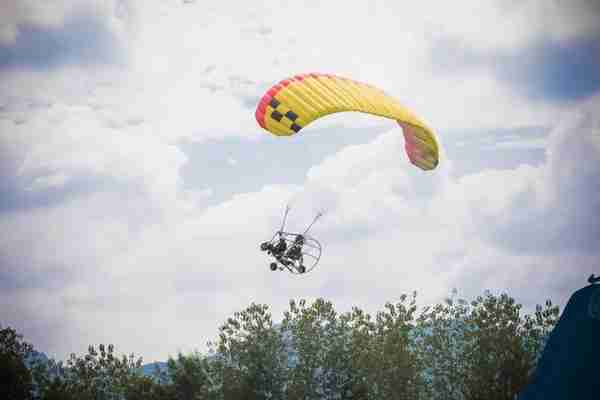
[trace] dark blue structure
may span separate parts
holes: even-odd
[[[589,280],[590,284],[574,293],[567,304],[556,326],[550,335],[539,362],[532,381],[518,397],[519,400],[600,400],[600,284],[596,283],[598,279],[592,276]]]

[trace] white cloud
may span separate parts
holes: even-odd
[[[502,148],[527,149],[546,149],[546,138],[532,138],[534,139],[518,140],[507,140],[495,143],[489,147]]]
[[[84,10],[109,24],[119,20],[124,29],[115,30],[117,40],[130,50],[125,66],[68,67],[46,72],[11,72],[0,79],[3,90],[3,102],[11,107],[2,113],[16,125],[3,128],[4,141],[12,140],[16,129],[27,159],[25,168],[50,168],[68,174],[75,170],[84,170],[94,174],[139,178],[149,186],[149,191],[163,194],[167,204],[183,194],[178,192],[178,168],[186,161],[172,146],[182,139],[202,140],[231,136],[258,137],[264,134],[254,121],[253,108],[263,91],[278,80],[298,72],[320,70],[338,73],[374,83],[398,97],[434,126],[439,133],[467,124],[473,128],[502,126],[512,127],[535,122],[541,125],[551,123],[556,113],[555,107],[528,103],[487,75],[474,76],[468,81],[449,81],[428,71],[428,37],[425,31],[436,15],[417,8],[398,28],[398,18],[407,12],[384,2],[344,8],[345,17],[332,32],[330,15],[339,8],[339,4],[304,3],[302,7],[287,2],[274,9],[270,2],[256,3],[250,9],[228,1],[203,7],[156,1],[103,2],[83,1],[61,1],[53,11],[33,3],[10,7],[15,26],[28,18],[41,26],[61,24],[78,10]],[[469,15],[460,13],[461,19],[439,18],[438,24],[456,26]],[[356,124],[372,124],[373,118],[346,117],[341,119]],[[289,23],[282,14],[294,14],[297,20],[311,20],[310,25]],[[373,45],[394,36],[394,48]],[[334,116],[316,125],[336,122]],[[494,7],[485,12],[494,16]]]
[[[106,27],[117,35],[127,32],[127,27],[124,23],[125,14],[134,1],[120,0],[59,0],[51,2],[41,2],[34,0],[8,0],[1,3],[0,8],[0,45],[12,45],[18,40],[24,28],[33,27],[40,29],[58,29],[63,27],[73,16],[85,14],[97,17],[106,23]]]
[[[326,296],[343,308],[358,304],[372,311],[404,292],[419,290],[423,304],[435,301],[457,286],[466,295],[478,294],[484,288],[510,291],[519,301],[538,302],[545,300],[531,295],[531,282],[536,278],[541,292],[562,302],[592,268],[597,253],[586,255],[568,248],[551,251],[515,251],[502,243],[491,233],[505,229],[514,235],[543,215],[545,227],[562,226],[561,236],[578,231],[571,218],[542,212],[562,209],[562,196],[539,203],[543,189],[577,177],[576,169],[570,178],[548,174],[557,158],[567,157],[573,149],[560,146],[547,163],[538,168],[524,166],[515,170],[485,171],[453,181],[447,164],[428,174],[408,164],[399,128],[384,133],[366,145],[346,147],[310,171],[303,187],[270,186],[257,193],[240,194],[225,203],[208,208],[171,214],[167,219],[153,219],[140,207],[148,203],[142,197],[111,195],[96,195],[62,206],[49,213],[45,209],[28,216],[15,216],[1,228],[13,232],[13,241],[3,243],[6,249],[25,239],[40,270],[50,263],[70,265],[80,276],[54,292],[62,301],[56,306],[68,312],[68,328],[81,336],[67,348],[57,342],[46,342],[58,355],[74,349],[84,351],[86,343],[110,339],[119,325],[118,341],[121,346],[152,359],[162,359],[184,346],[202,348],[205,341],[215,337],[216,327],[231,313],[253,301],[271,303],[276,317],[286,306],[288,298]],[[292,201],[290,227],[304,227],[312,216],[313,207],[328,204],[329,210],[312,232],[325,245],[321,267],[309,276],[295,277],[267,271],[268,259],[257,249],[261,240],[266,240],[279,225],[283,205]],[[553,131],[550,143],[561,143],[563,135],[589,144],[583,148],[595,148],[593,103],[574,124]],[[31,308],[41,289],[33,289],[18,296],[24,304],[11,302],[14,312],[48,320],[54,313],[40,315]],[[571,161],[581,169],[595,162],[596,150]],[[139,340],[139,326],[146,326],[147,343]],[[169,330],[168,341],[161,340],[168,326],[178,328]],[[44,260],[51,248],[56,257]],[[593,208],[595,203],[581,203]]]
[[[438,7],[438,12],[431,13],[432,3],[419,3],[421,15],[430,15],[426,19],[431,32],[435,35],[452,37],[472,48],[485,51],[521,48],[541,40],[563,42],[600,33],[597,22],[600,9],[594,1],[586,0],[578,0],[570,2],[549,2],[541,0],[528,0],[530,1],[506,3],[502,1],[449,3],[442,9]]]
[[[44,27],[53,27],[60,26],[63,22],[66,15],[72,10],[74,2],[70,1],[57,2],[51,6],[46,3],[41,3],[34,1],[22,0],[24,1],[6,1],[2,3],[0,16],[0,43],[5,44],[10,44],[15,42],[19,33],[19,25],[26,24],[38,25]]]
[[[596,251],[600,235],[593,218],[600,209],[600,200],[598,186],[594,177],[600,173],[600,141],[598,131],[599,118],[594,114],[600,100],[596,97],[572,113],[565,116],[550,134],[547,144],[547,162],[539,167],[529,167],[524,165],[513,171],[485,171],[462,178],[439,199],[440,204],[460,204],[450,215],[466,222],[472,232],[487,236],[503,246],[525,253],[542,254],[574,248],[587,252]]]
[[[564,301],[569,292],[577,288],[594,268],[593,260],[599,259],[597,227],[593,218],[600,210],[599,192],[593,177],[599,174],[598,118],[595,112],[599,104],[596,98],[568,117],[554,129],[548,142],[549,158],[539,167],[523,165],[513,170],[486,170],[454,180],[443,167],[437,174],[423,174],[407,164],[402,150],[399,132],[390,131],[368,144],[346,148],[310,171],[307,181],[308,188],[316,183],[332,192],[324,192],[327,197],[336,199],[330,212],[317,228],[317,235],[327,241],[326,250],[339,245],[344,249],[327,263],[328,274],[343,276],[338,282],[345,290],[370,292],[376,285],[378,294],[385,296],[405,288],[424,288],[428,299],[443,295],[450,286],[465,288],[471,294],[484,287],[522,294],[528,303],[535,300],[527,291],[532,282],[539,281],[539,290]],[[427,282],[426,276],[436,280],[436,287]],[[552,279],[562,280],[562,285],[553,284]],[[350,277],[344,270],[352,267]],[[536,276],[545,273],[549,276],[542,278]]]

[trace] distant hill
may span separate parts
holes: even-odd
[[[155,362],[154,362],[142,365],[141,369],[144,376],[152,376],[156,374],[158,369],[158,372],[165,372],[167,369],[167,362],[159,361]]]
[[[151,376],[157,373],[157,368],[159,372],[165,372],[167,369],[167,362],[159,361],[145,364],[141,366],[141,371],[144,376]],[[44,364],[49,362],[50,358],[43,352],[41,352],[34,350],[25,361],[26,366],[31,369],[35,364],[40,363]]]
[[[47,363],[49,360],[48,356],[45,353],[34,350],[33,350],[25,360],[25,364],[27,368],[31,368],[34,364],[39,363]]]

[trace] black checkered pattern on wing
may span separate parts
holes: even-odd
[[[290,109],[284,114],[277,110],[277,107],[281,104],[276,98],[272,98],[269,104],[273,109],[271,113],[271,118],[281,123],[284,118],[291,122],[290,129],[297,133],[302,129],[302,126],[297,123],[298,115]]]

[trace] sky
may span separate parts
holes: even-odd
[[[268,304],[277,321],[292,299],[325,297],[343,312],[355,305],[371,313],[415,290],[422,306],[441,301],[456,289],[460,297],[470,299],[487,291],[509,293],[528,310],[548,299],[563,307],[573,291],[585,285],[588,274],[600,272],[600,113],[600,8],[597,1],[468,1],[444,5],[437,1],[287,1],[63,0],[6,0],[0,6],[0,325],[17,328],[37,349],[59,359],[86,351],[88,344],[113,343],[120,350],[142,356],[146,361],[163,360],[179,351],[206,350],[206,342],[217,338],[219,325],[252,302]],[[432,127],[441,144],[440,166],[428,173],[412,166],[405,155],[403,133],[394,121],[356,113],[338,113],[314,122],[295,136],[280,139],[259,128],[253,113],[263,93],[283,78],[306,72],[332,73],[373,84],[398,99]],[[311,231],[324,247],[320,265],[304,276],[268,271],[269,260],[258,248],[278,228],[286,204],[291,205],[288,230],[303,230],[319,210],[325,213]]]

